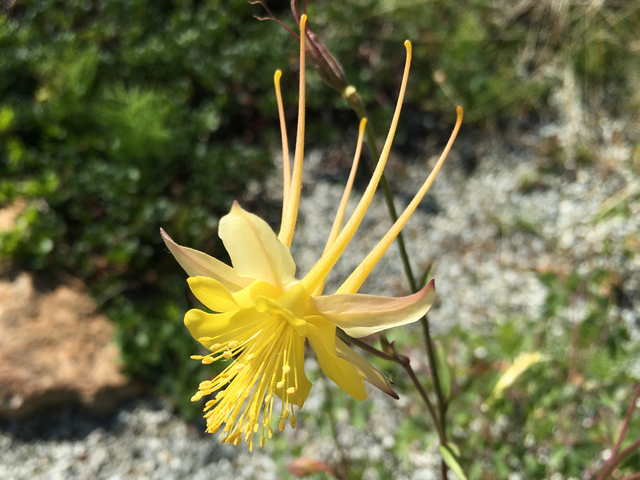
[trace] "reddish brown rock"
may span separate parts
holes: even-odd
[[[94,303],[80,285],[54,283],[25,272],[11,272],[0,275],[0,416],[21,417],[37,409],[55,405],[81,403],[96,414],[108,413],[122,398],[133,393],[135,389],[121,372],[118,361],[119,351],[113,341],[114,328],[108,318],[98,313]]]

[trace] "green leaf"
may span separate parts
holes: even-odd
[[[461,467],[453,455],[446,446],[441,445],[438,448],[441,455],[444,461],[449,468],[462,480],[468,480],[464,473]]]
[[[445,353],[441,343],[439,342],[435,342],[436,358],[436,368],[438,375],[443,395],[447,400],[450,396],[451,390],[451,372],[447,363]]]
[[[0,132],[4,132],[8,130],[11,126],[13,122],[14,116],[14,111],[10,108],[6,106],[2,106],[0,109]]]

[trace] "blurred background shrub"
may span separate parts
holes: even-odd
[[[0,207],[21,201],[26,205],[13,230],[0,233],[0,256],[26,268],[68,273],[85,279],[101,308],[118,324],[118,337],[129,373],[157,385],[187,407],[194,386],[203,376],[196,362],[187,361],[195,346],[182,327],[182,315],[189,306],[184,275],[161,243],[159,228],[164,227],[177,242],[220,256],[226,255],[216,237],[217,220],[251,183],[266,178],[279,140],[271,78],[276,68],[283,68],[288,120],[295,123],[297,42],[273,22],[260,22],[251,17],[265,11],[242,0],[64,0],[22,0],[3,3],[0,18]],[[638,74],[640,65],[638,1],[573,4],[544,1],[446,0],[432,1],[368,0],[349,2],[310,1],[311,26],[339,60],[373,114],[373,124],[385,131],[404,63],[403,39],[413,40],[414,62],[406,109],[452,118],[457,104],[465,106],[467,122],[493,122],[544,111],[548,93],[560,66],[571,64],[584,84],[590,106],[626,107],[640,103]],[[355,114],[313,72],[309,76],[309,140],[322,143],[338,139],[344,122],[356,125]],[[288,0],[268,1],[275,15],[292,25]]]

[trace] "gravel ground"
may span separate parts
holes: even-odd
[[[586,273],[598,267],[619,273],[624,302],[611,308],[611,315],[623,317],[638,339],[640,270],[640,202],[634,202],[640,193],[633,166],[634,145],[628,137],[627,122],[606,120],[585,124],[578,110],[559,107],[567,103],[561,90],[556,101],[562,114],[557,122],[540,125],[511,125],[502,134],[465,130],[424,202],[404,230],[414,268],[421,272],[433,259],[440,259],[435,274],[439,301],[430,314],[435,331],[442,332],[459,322],[465,329],[517,315],[538,318],[547,292],[538,278],[543,271]],[[284,463],[275,464],[266,450],[250,454],[245,447],[231,448],[219,445],[216,436],[205,436],[173,414],[170,408],[156,399],[142,399],[126,405],[108,419],[94,420],[70,409],[47,413],[25,421],[0,423],[0,480],[43,479],[222,479],[283,478]],[[329,151],[310,151],[307,160],[300,222],[292,248],[301,275],[318,259],[342,192],[341,182],[354,148],[350,145]],[[370,394],[372,409],[365,429],[350,428],[344,411],[337,411],[339,441],[352,457],[393,462],[386,452],[395,441],[392,425],[399,425],[407,400],[394,401],[376,391]],[[407,162],[394,153],[387,168],[400,210],[408,203],[437,157],[441,136],[432,135],[412,146],[415,160]],[[331,292],[387,230],[389,224],[382,198],[375,199],[356,237],[329,279],[326,291]],[[408,293],[394,244],[360,291],[364,293],[398,295]],[[284,434],[294,445],[303,445],[302,454],[327,460],[339,458],[333,444],[299,421],[299,429]],[[397,478],[435,479],[435,452],[414,451],[398,470]],[[332,391],[329,382],[321,378],[316,381],[304,410],[312,413],[319,410],[324,397]],[[266,193],[255,188],[255,197],[266,195],[276,203],[281,190],[279,176],[268,180]],[[624,201],[630,217],[612,216],[596,222],[604,210]],[[577,145],[588,145],[590,160],[582,164],[574,153]],[[307,365],[313,377],[317,369],[316,361],[310,358]],[[349,212],[355,207],[361,188],[349,202]],[[562,152],[560,159],[548,150],[548,144]],[[378,478],[373,470],[363,478]],[[572,315],[581,316],[578,307]]]

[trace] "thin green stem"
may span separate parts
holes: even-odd
[[[446,439],[444,432],[440,423],[438,415],[426,391],[418,379],[412,367],[411,367],[409,358],[403,355],[399,355],[392,346],[391,353],[382,352],[374,347],[359,339],[353,338],[349,336],[341,330],[337,328],[336,332],[341,339],[355,345],[364,350],[378,357],[397,364],[403,367],[411,379],[428,409],[438,433],[441,444],[446,445]]]
[[[436,394],[439,414],[436,420],[439,425],[439,429],[444,433],[444,440],[443,444],[446,444],[446,411],[448,406],[443,394],[440,382],[428,318],[425,314],[421,321],[430,369]],[[401,231],[396,239],[404,271],[408,281],[412,293],[416,293],[419,287],[415,279]],[[387,181],[383,173],[380,181],[380,185],[382,189],[389,215],[393,223],[397,222],[398,216],[393,201],[393,197]],[[361,119],[367,116],[366,111],[357,92],[353,90],[347,99],[347,101]],[[375,141],[375,136],[370,122],[366,123],[365,132],[367,140],[373,159],[379,159],[379,153]]]

